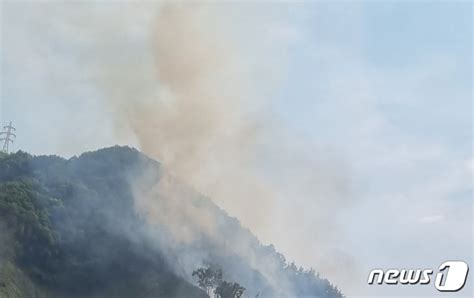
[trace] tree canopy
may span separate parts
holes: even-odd
[[[204,268],[200,268],[196,270],[191,274],[198,278],[198,284],[210,297],[223,298],[240,298],[243,294],[246,289],[239,284],[235,282],[229,282],[223,279],[223,274],[222,270],[219,266],[213,265],[209,265]]]

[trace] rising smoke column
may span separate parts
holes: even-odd
[[[236,42],[228,32],[224,32],[227,26],[217,14],[223,10],[221,6],[188,4],[184,5],[172,4],[161,6],[158,14],[152,23],[149,59],[146,63],[140,58],[108,63],[100,80],[118,132],[130,130],[139,144],[141,150],[163,162],[168,172],[194,186],[200,191],[217,199],[221,198],[227,202],[224,207],[245,210],[241,215],[247,214],[253,225],[263,225],[265,216],[272,208],[271,198],[274,191],[266,182],[254,174],[252,169],[258,154],[258,146],[268,128],[262,111],[267,102],[258,96],[252,88],[251,67],[242,55]],[[247,185],[236,189],[235,183]],[[255,207],[249,208],[249,203]]]
[[[98,82],[110,109],[117,133],[131,134],[145,153],[163,162],[167,174],[177,177],[214,200],[266,241],[283,246],[302,259],[312,260],[310,264],[323,272],[338,274],[343,266],[349,273],[354,265],[350,255],[336,251],[338,223],[337,216],[340,209],[347,205],[348,181],[342,165],[324,156],[317,156],[322,151],[314,150],[311,142],[294,137],[272,114],[272,99],[259,93],[270,84],[265,79],[279,77],[265,72],[267,63],[277,61],[283,66],[286,57],[277,51],[251,51],[243,46],[242,40],[226,18],[233,13],[232,7],[221,4],[188,4],[166,4],[159,7],[158,13],[149,24],[148,51],[137,56],[124,56],[119,59],[104,57],[105,62],[98,72]],[[172,212],[183,212],[199,226],[212,233],[212,224],[201,214],[182,208],[178,201],[171,200],[166,207]],[[190,232],[176,236],[189,242]],[[157,209],[142,201],[144,209]],[[329,253],[336,262],[327,262]],[[167,218],[159,214],[155,214],[155,218]],[[170,227],[179,224],[171,220]],[[263,56],[249,57],[249,53]],[[167,191],[165,186],[157,192]],[[174,198],[170,192],[167,197]]]

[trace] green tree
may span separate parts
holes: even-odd
[[[232,282],[222,281],[220,285],[216,288],[215,292],[219,298],[240,298],[243,294],[245,290],[246,289],[239,284],[234,282]]]
[[[215,266],[209,266],[206,268],[200,268],[194,271],[192,275],[198,278],[198,283],[199,287],[206,291],[209,297],[224,298],[240,298],[243,294],[246,289],[239,284],[234,282],[230,282],[223,280],[223,275],[222,271],[219,267]]]
[[[215,290],[222,282],[223,275],[221,268],[213,268],[212,266],[208,266],[208,268],[200,268],[196,270],[192,273],[193,277],[197,275],[199,287],[206,291],[206,292],[210,297]]]

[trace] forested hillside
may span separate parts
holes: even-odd
[[[56,156],[32,156],[23,152],[0,156],[0,297],[207,297],[206,289],[193,273],[202,268],[218,266],[222,273],[220,285],[240,285],[244,297],[302,296],[307,297],[341,297],[339,290],[310,270],[305,270],[287,262],[272,246],[264,246],[247,230],[242,228],[237,220],[229,216],[206,198],[172,178],[164,177],[159,163],[128,147],[114,147],[80,155],[67,160]],[[237,297],[236,292],[220,289],[220,297]]]

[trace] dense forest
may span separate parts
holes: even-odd
[[[236,220],[219,208],[210,200],[174,179],[168,179],[167,192],[148,192],[165,179],[160,164],[134,149],[115,146],[68,159],[55,156],[32,156],[23,152],[0,155],[0,297],[241,297],[272,297],[276,296],[317,297],[343,297],[338,289],[311,269],[306,270],[289,262],[271,246],[265,246]],[[205,218],[205,222],[212,226],[212,233],[196,222],[196,218]],[[212,271],[208,264],[217,264],[219,269]],[[148,199],[144,204],[142,196]],[[174,195],[170,199],[170,189]]]

